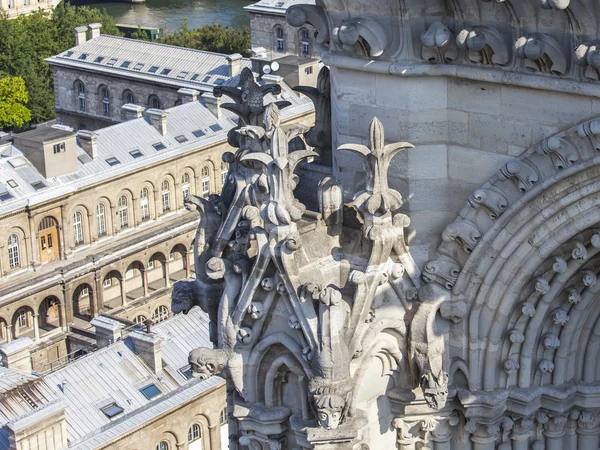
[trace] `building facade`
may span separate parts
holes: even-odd
[[[216,348],[204,347],[189,354],[196,373],[222,373],[230,382],[236,448],[497,450],[545,449],[598,449],[600,432],[600,393],[597,367],[599,222],[597,172],[600,131],[597,50],[600,13],[592,1],[408,1],[402,2],[320,2],[289,7],[287,16],[304,17],[326,44],[320,55],[327,67],[310,96],[318,107],[312,129],[279,126],[277,105],[269,105],[258,114],[264,129],[243,131],[250,141],[240,143],[268,154],[248,154],[232,162],[231,193],[224,197],[226,212],[207,206],[209,218],[203,217],[206,266],[196,266],[199,300],[217,326]],[[286,142],[298,132],[314,143],[314,151],[290,151]],[[263,179],[263,189],[252,183],[258,171]],[[331,165],[325,164],[327,151],[332,154]]]
[[[291,25],[286,21],[286,11],[292,6],[301,2],[294,0],[279,1],[273,0],[262,0],[244,8],[250,14],[251,42],[253,49],[263,49],[270,59],[274,60],[284,56],[293,55],[306,58],[319,58],[319,53],[318,49],[319,43],[315,38],[315,30],[313,26],[307,23],[298,28]]]
[[[8,343],[20,337],[29,337],[35,342],[31,350],[34,370],[42,373],[64,364],[74,354],[94,346],[94,333],[89,321],[100,314],[108,314],[130,322],[161,321],[169,316],[171,290],[176,281],[192,276],[195,262],[193,244],[198,224],[197,215],[188,211],[184,201],[188,196],[205,197],[220,191],[229,169],[221,157],[231,148],[227,141],[228,131],[236,125],[234,114],[224,109],[215,115],[199,101],[190,99],[186,104],[166,110],[135,109],[139,117],[95,132],[81,131],[77,133],[67,128],[41,128],[6,139],[1,143],[0,237],[0,342]],[[290,100],[289,115],[309,122],[312,112],[310,103],[283,84],[283,91]]]
[[[14,18],[23,15],[38,11],[40,9],[45,12],[50,12],[54,10],[61,0],[0,0],[0,10],[7,14],[9,18]]]

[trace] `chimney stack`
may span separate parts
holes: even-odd
[[[211,93],[207,92],[202,94],[202,97],[204,100],[205,105],[210,112],[212,112],[219,120],[221,117],[221,97],[216,97]]]
[[[196,90],[188,88],[182,88],[177,91],[180,98],[183,104],[190,103],[197,101],[199,96],[200,92]]]
[[[98,348],[103,348],[121,339],[124,326],[121,322],[102,316],[97,316],[89,323],[96,328],[96,340]]]
[[[97,134],[91,131],[85,130],[81,130],[76,134],[79,140],[79,144],[83,149],[92,159],[96,159],[98,155],[97,154]]]
[[[227,55],[228,69],[228,73],[229,77],[233,77],[238,75],[240,73],[241,67],[242,55],[238,53],[235,53],[228,56]]]
[[[129,336],[134,345],[136,354],[141,357],[148,366],[152,369],[154,373],[158,373],[162,371],[162,362],[161,343],[164,339],[153,332],[149,332],[146,330],[134,330]]]
[[[30,350],[34,342],[29,337],[23,337],[14,340],[11,342],[0,346],[0,354],[2,365],[12,370],[20,371],[26,373],[32,373],[31,351]]]
[[[79,26],[81,27],[77,27],[74,29],[75,37],[75,46],[79,46],[85,43],[87,38],[86,39],[87,31],[87,27],[83,26]]]
[[[121,108],[124,113],[125,119],[127,121],[142,118],[145,108],[141,106],[133,104],[125,104]]]
[[[146,112],[148,119],[151,125],[164,137],[167,133],[167,115],[166,111],[157,109],[149,108]]]
[[[100,35],[100,30],[102,26],[102,24],[98,23],[93,23],[88,25],[90,32],[90,40],[92,40],[99,37]]]

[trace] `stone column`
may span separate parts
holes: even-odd
[[[118,213],[116,204],[110,206],[110,223],[107,223],[107,229],[108,233],[110,236],[114,236],[118,231],[117,224],[119,223],[119,219],[117,215]]]
[[[141,217],[140,202],[138,197],[133,197],[132,200],[132,212],[133,224],[134,228],[138,228],[139,224],[141,223],[141,219],[137,221],[137,216],[140,215]]]
[[[8,343],[12,342],[13,338],[13,332],[12,328],[13,328],[11,324],[7,324],[5,328],[6,329],[7,343]]]
[[[63,283],[62,287],[63,291],[63,302],[65,313],[65,325],[73,322],[73,307],[72,292],[71,287],[68,283]]]
[[[31,241],[30,254],[29,261],[31,265],[38,263],[40,263],[39,246],[37,242],[37,233],[35,232],[34,221],[33,217],[28,213],[29,225],[29,229]]]
[[[160,193],[158,189],[154,189],[153,192],[155,215],[154,219],[158,219],[162,214],[161,200]]]
[[[103,298],[103,287],[102,280],[98,272],[95,272],[94,275],[95,289],[93,301],[90,302],[90,314],[92,318],[98,316],[98,311],[103,309],[104,305]]]
[[[87,214],[87,228],[88,240],[88,244],[91,245],[93,241],[92,226],[94,222],[94,213],[92,212]]]
[[[185,256],[185,264],[186,278],[189,278],[191,275],[191,263],[193,252],[194,251],[186,251]]]
[[[169,263],[168,254],[167,254],[164,265],[165,281],[165,285],[166,287],[170,287],[171,286],[170,277]]]
[[[534,425],[533,420],[529,418],[523,418],[515,422],[514,427],[510,436],[512,442],[512,446],[513,450],[528,450],[528,443],[530,435]]]
[[[126,282],[125,277],[122,277],[120,281],[120,288],[121,292],[122,304],[123,307],[127,306],[128,302],[127,301],[126,286]]]
[[[418,442],[421,442],[420,433],[420,421],[410,421],[398,418],[393,420],[393,425],[396,429],[397,433],[397,442],[399,450],[415,450]]]
[[[40,337],[39,324],[39,314],[33,314],[32,316],[34,332],[34,339],[36,342],[39,341]]]
[[[567,422],[567,417],[560,415],[551,417],[548,421],[544,426],[544,434],[546,438],[546,450],[561,450],[564,448],[564,444],[565,426]]]
[[[600,430],[598,419],[598,416],[594,413],[590,411],[582,411],[577,422],[577,450],[598,450]]]
[[[65,229],[66,231],[65,222],[65,204],[60,205],[60,220],[59,235],[58,239],[60,247],[60,258],[64,260],[66,259],[66,248]]]
[[[181,207],[183,206],[183,199],[180,205],[179,202],[179,195],[183,195],[181,193],[180,186],[181,188],[181,183],[176,181],[174,184],[173,200],[173,204],[171,209],[172,211],[176,211]]]
[[[577,427],[577,420],[579,416],[580,412],[576,410],[574,410],[569,414],[567,423],[565,427],[565,436],[564,438],[565,448],[576,448],[577,444],[577,435],[576,431]]]
[[[142,271],[142,275],[143,293],[144,297],[148,297],[148,279],[147,270],[145,267]]]
[[[454,414],[449,417],[440,418],[435,427],[431,433],[431,441],[435,443],[434,446],[435,450],[451,450],[450,441],[453,435],[453,431],[456,427],[458,425],[459,419],[457,414]]]
[[[499,434],[500,426],[496,424],[492,424],[488,425],[472,423],[474,421],[467,421],[466,429],[471,435],[470,439],[473,443],[473,450],[495,450],[496,446],[495,444]]]

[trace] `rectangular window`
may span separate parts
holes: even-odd
[[[182,198],[185,199],[189,196],[190,192],[190,188],[189,185],[183,185],[182,190]]]
[[[47,247],[45,236],[43,236],[40,238],[40,242],[42,250],[46,249]]]
[[[103,283],[103,287],[106,288],[108,288],[112,286],[112,278],[106,278]]]
[[[81,97],[81,95],[78,99],[79,109],[81,111],[85,111],[86,107],[85,97]]]
[[[134,70],[139,71],[144,67],[144,64],[140,63],[137,63],[133,68]]]
[[[109,116],[110,114],[110,106],[109,102],[105,100],[104,102],[103,100],[103,112],[105,116]]]
[[[66,57],[71,57],[73,55],[73,51],[68,51],[63,55]]]
[[[150,73],[156,73],[158,71],[159,67],[157,66],[153,66],[147,71]]]
[[[121,65],[120,67],[123,68],[129,68],[129,67],[131,63],[130,61],[124,61]]]
[[[88,56],[88,54],[84,54],[86,53],[82,54],[77,58],[81,60],[86,60]]]
[[[177,75],[177,78],[182,79],[186,78],[189,74],[189,72],[183,71],[181,72]]]
[[[147,268],[150,269],[154,269],[154,260],[152,260],[148,261],[148,263]]]
[[[31,186],[36,190],[40,190],[46,187],[46,186],[42,181],[39,181],[31,183]]]
[[[25,310],[21,310],[19,313],[18,318],[18,324],[19,328],[27,328],[29,327],[27,313]]]
[[[18,247],[17,245],[13,245],[8,247],[9,265],[10,268],[12,269],[20,266],[20,260],[19,256]]]
[[[217,124],[214,124],[209,126],[210,129],[215,132],[222,130],[222,128],[221,126]]]
[[[126,207],[125,208],[121,208],[119,211],[119,216],[120,228],[127,228],[128,226],[128,211]]]
[[[147,198],[141,200],[141,219],[144,221],[149,219],[149,207]]]
[[[170,195],[168,191],[166,192],[162,192],[162,206],[163,212],[166,212],[170,210]]]
[[[111,404],[101,408],[101,410],[108,418],[112,418],[116,416],[124,411],[124,409],[117,404],[115,403],[111,403]]]
[[[183,143],[189,140],[184,136],[185,135],[175,136],[175,140],[180,143]]]
[[[174,261],[175,257],[174,258],[174,254],[175,253],[171,252],[169,254],[169,261]]]
[[[48,248],[52,248],[53,246],[53,239],[51,234],[48,234],[47,236]]]
[[[111,58],[107,63],[107,65],[112,66],[114,66],[116,64],[117,60],[116,58]]]
[[[151,384],[147,386],[139,390],[147,399],[151,399],[157,396],[157,395],[161,394],[161,391],[157,388],[155,384]]]
[[[135,150],[130,151],[130,155],[134,158],[138,158],[144,155],[142,153],[139,149],[135,149]]]
[[[85,287],[81,289],[80,297],[85,297],[89,296],[89,288]]]
[[[113,166],[119,164],[120,162],[117,158],[113,157],[109,157],[111,158],[106,159],[106,162],[111,166]]]
[[[65,151],[65,143],[59,143],[53,145],[53,153],[55,154],[60,153]]]
[[[305,69],[305,74],[309,75],[313,73],[313,67],[311,66],[306,68]]]
[[[190,80],[193,81],[197,80],[197,79],[199,76],[199,74],[194,74],[191,78]]]
[[[100,56],[99,56],[95,58],[94,63],[101,63],[104,59],[104,57]]]
[[[5,193],[0,193],[0,201],[5,201],[10,199],[13,198],[13,195],[8,192],[3,192]]]
[[[168,75],[171,71],[171,69],[166,68],[162,70],[161,75]]]
[[[208,75],[206,76],[205,76],[203,80],[201,81],[205,83],[208,82],[210,80],[210,76]]]
[[[202,193],[204,197],[207,197],[210,193],[210,179],[208,178],[203,178],[202,181]]]
[[[167,147],[164,144],[159,142],[160,143],[157,143],[153,144],[153,147],[158,151],[165,149]]]
[[[197,131],[193,131],[193,135],[196,137],[201,137],[205,135],[205,133],[201,130],[195,130]]]

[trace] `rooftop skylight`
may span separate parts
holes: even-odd
[[[158,71],[159,67],[157,66],[153,66],[147,71],[150,73],[156,73]]]
[[[109,418],[112,418],[121,413],[125,410],[117,404],[113,402],[113,403],[99,409]]]
[[[184,143],[184,142],[188,141],[187,137],[183,136],[185,135],[180,135],[175,137],[175,140],[180,143]]]
[[[133,158],[138,158],[144,155],[143,154],[139,149],[135,149],[129,152]]]
[[[197,131],[193,131],[194,136],[199,137],[201,137],[205,135],[205,133],[201,130],[195,130]]]
[[[144,67],[144,64],[142,63],[137,63],[133,68],[134,70],[139,71]]]
[[[210,80],[210,76],[208,75],[206,76],[205,76],[203,80],[201,81],[205,83],[208,82]]]
[[[221,85],[223,84],[225,80],[224,79],[220,79],[220,78],[216,80],[215,79],[215,84],[220,86]]]
[[[211,130],[216,132],[222,130],[222,128],[221,126],[217,124],[212,124],[214,125],[210,125],[209,127]]]
[[[40,190],[45,188],[47,186],[41,181],[38,181],[31,183],[31,186],[36,190]]]
[[[151,399],[157,396],[157,395],[161,394],[161,391],[157,388],[155,384],[151,384],[147,386],[139,390],[147,399]]]
[[[165,149],[167,147],[161,142],[153,144],[153,147],[158,151]]]
[[[177,78],[183,79],[187,77],[189,74],[189,72],[183,71],[181,72],[177,75]]]
[[[71,57],[73,55],[73,51],[68,51],[63,55],[66,57]]]
[[[0,201],[5,201],[10,199],[13,198],[13,195],[8,192],[2,192],[4,193],[0,193]]]
[[[168,75],[171,71],[171,69],[166,68],[162,70],[161,75]]]
[[[111,166],[113,166],[119,164],[120,162],[117,158],[113,157],[109,157],[111,158],[106,159],[106,162]]]
[[[114,66],[116,64],[117,60],[116,58],[111,58],[107,63],[107,65]]]
[[[99,56],[95,58],[94,63],[101,63],[104,59],[104,57],[103,56]]]
[[[191,79],[189,80],[194,81],[199,77],[199,74],[194,74],[191,78]]]
[[[19,186],[18,185],[16,181],[12,179],[9,179],[7,182],[7,183],[11,188],[15,188]]]
[[[86,60],[88,56],[88,54],[84,54],[86,53],[82,54],[77,58],[81,60]]]
[[[128,68],[130,66],[131,62],[129,61],[124,61],[121,65],[120,67],[123,68]]]

